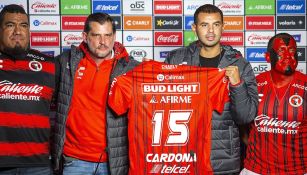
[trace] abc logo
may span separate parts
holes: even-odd
[[[260,65],[253,67],[253,71],[256,73],[262,73],[260,72],[268,71],[268,66],[264,64],[260,64]]]
[[[130,8],[133,9],[144,9],[145,8],[144,1],[139,1],[135,2],[135,3],[130,5]]]

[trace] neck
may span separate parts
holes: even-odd
[[[200,53],[201,56],[207,58],[213,58],[217,56],[217,55],[221,53],[221,48],[220,44],[218,44],[212,47],[210,47],[202,46]]]
[[[270,70],[270,74],[271,74],[272,81],[275,87],[279,88],[289,84],[293,80],[294,76],[294,74],[290,75],[285,75],[281,73],[274,70]]]

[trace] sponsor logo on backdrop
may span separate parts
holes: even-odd
[[[168,55],[170,51],[161,51],[159,52],[160,58],[166,58]]]
[[[296,69],[298,71],[304,74],[306,74],[307,72],[306,68],[307,70],[306,65],[306,63],[298,63],[298,65]]]
[[[298,61],[305,62],[306,62],[306,48],[299,48],[298,46],[297,50],[298,56]]]
[[[194,22],[194,17],[192,16],[185,16],[185,30],[191,30],[191,27]]]
[[[204,4],[203,0],[195,0],[191,1],[184,1],[184,8],[183,12],[184,10],[184,15],[194,15],[194,13],[198,7],[199,7]]]
[[[306,16],[277,16],[277,21],[276,26],[277,24],[277,29],[286,29],[284,30],[291,29],[289,30],[298,29],[306,29]]]
[[[269,10],[273,9],[273,6],[271,5],[266,5],[262,4],[264,5],[259,5],[251,6],[247,9],[251,10]]]
[[[137,36],[128,35],[126,38],[126,41],[130,42],[137,41],[148,41],[149,39],[149,37]]]
[[[141,30],[151,30],[152,28],[152,17],[150,16],[124,16],[124,29],[128,29],[128,30],[132,29]]]
[[[140,60],[141,60],[147,56],[147,52],[145,50],[141,49],[133,49],[135,50],[131,50],[130,53],[131,56],[135,58],[133,59]]]
[[[155,20],[155,29],[182,29],[182,17],[180,16],[156,16],[154,22]]]
[[[143,1],[136,1],[132,3],[131,3],[129,7],[130,7],[130,11],[135,12],[141,12],[139,11],[144,12],[145,10],[145,2]]]
[[[175,32],[155,32],[154,35],[154,45],[159,46],[170,46],[168,45],[175,46],[182,46],[183,33],[181,32],[177,32],[173,31]]]
[[[292,34],[292,35],[297,43],[300,43],[301,41],[301,34]]]
[[[224,15],[243,15],[244,13],[244,1],[226,1],[222,0],[224,1],[218,1],[218,2],[216,1],[215,5],[221,9],[223,11]]]
[[[224,30],[244,30],[244,17],[242,16],[224,16]]]
[[[245,0],[245,14],[252,15],[250,14],[261,15],[270,15],[268,14],[274,15],[275,13],[275,1],[273,0],[256,0],[258,1],[250,0]]]
[[[305,14],[306,12],[306,7],[305,0],[284,0],[282,1],[277,1],[277,14]]]
[[[30,35],[30,42],[31,46],[59,46],[59,32],[32,32]]]
[[[81,32],[77,32],[71,33],[73,32],[69,33],[71,32],[62,32],[62,45],[65,46],[70,46],[72,45],[79,46],[80,44],[83,40],[82,35],[81,37]]]
[[[1,0],[0,3],[0,10],[1,12],[3,8],[7,5],[12,4],[13,1],[14,3],[15,4],[16,4],[24,8],[27,13],[27,1],[23,0],[13,0],[15,1],[9,0]]]
[[[121,18],[121,16],[112,16],[113,21],[115,25],[115,28],[118,30],[122,29]]]
[[[102,12],[110,14],[121,14],[121,1],[93,1],[93,13],[100,12]]]
[[[275,32],[277,33],[281,33],[285,32],[288,33],[293,36],[297,43],[296,42],[297,46],[301,46],[305,47],[307,46],[306,39],[307,31],[297,30],[289,30],[285,31],[279,30]]]
[[[53,26],[56,26],[57,24],[57,22],[53,21],[41,21],[36,19],[36,20],[33,21],[33,25],[36,26],[51,26],[49,27]]]
[[[269,40],[272,36],[274,36],[275,33],[273,32],[245,32],[246,36],[245,35],[246,42],[246,46],[267,46],[267,44]]]
[[[265,53],[267,49],[268,48],[246,48],[246,59],[251,62],[266,62],[265,57]]]
[[[86,18],[88,17],[86,16],[62,16],[62,29],[65,30],[83,30]]]
[[[40,0],[42,1],[34,1],[34,3],[33,4],[29,4],[30,8],[30,14],[31,12],[34,13],[48,13],[46,14],[51,13],[58,13],[59,9],[58,11],[59,7],[58,4],[57,4],[53,2],[44,1]]]
[[[49,30],[50,31],[59,31],[60,29],[60,20],[59,16],[37,16],[31,15],[30,18],[30,29],[33,31]]]
[[[90,1],[81,1],[65,0],[66,1],[61,1],[61,14],[73,14],[80,15],[85,14],[87,15],[91,13],[91,6]]]
[[[270,70],[269,63],[251,63],[252,68],[255,74],[259,74],[263,72],[268,71]]]
[[[154,14],[182,14],[182,2],[180,1],[154,1]]]
[[[124,0],[123,2],[122,0],[123,11],[123,15],[129,14],[130,15],[138,15],[136,14],[145,15],[152,15],[152,1],[142,0]]]
[[[125,46],[153,46],[153,36],[152,31],[124,31],[123,34],[123,41]]]
[[[242,46],[244,45],[244,41],[243,34],[244,36],[243,32],[224,32],[222,35],[221,39],[221,43],[228,45],[238,46]]]
[[[275,20],[274,16],[246,16],[246,30],[273,30],[275,29],[274,24],[275,26]]]

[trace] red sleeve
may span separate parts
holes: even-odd
[[[130,105],[130,100],[131,95],[128,93],[132,91],[130,90],[128,90],[129,86],[128,84],[125,84],[124,77],[122,76],[119,77],[114,79],[114,80],[112,83],[109,93],[108,103],[112,110],[118,114],[116,115],[121,115],[127,112]]]
[[[210,98],[213,109],[220,113],[222,113],[223,112],[225,103],[229,101],[230,100],[229,95],[229,83],[228,79],[225,78],[225,71],[216,71],[218,72],[211,74],[210,72],[209,75],[209,83],[208,81],[209,87],[209,91],[211,95],[211,98]]]

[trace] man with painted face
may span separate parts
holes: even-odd
[[[260,74],[256,77],[258,85],[259,101],[258,115],[251,125],[247,149],[247,155],[244,164],[245,169],[242,170],[241,175],[256,175],[277,174],[281,175],[288,174],[307,174],[307,124],[306,126],[307,117],[306,113],[307,109],[307,75],[295,70],[298,63],[298,59],[296,43],[293,37],[286,33],[279,33],[271,38],[268,44],[266,56],[266,60],[271,64],[271,70]]]

